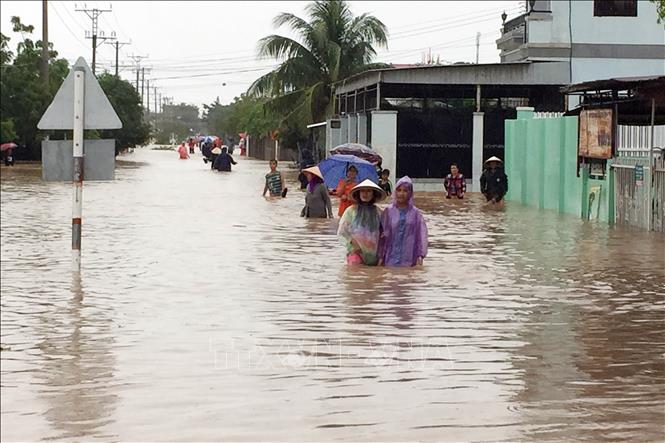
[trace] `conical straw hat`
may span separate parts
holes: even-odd
[[[359,190],[368,189],[373,190],[376,198],[376,202],[380,202],[386,198],[386,193],[376,184],[370,180],[367,179],[357,185],[351,190],[350,195],[353,200],[357,202],[359,201],[358,196],[357,198]]]
[[[324,178],[318,166],[313,166],[302,170],[303,174],[305,172],[308,172],[322,179],[324,179]]]
[[[489,158],[483,163],[486,163],[494,161],[501,163],[503,163],[503,161],[497,157],[495,156],[493,156]]]

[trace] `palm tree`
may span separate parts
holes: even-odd
[[[347,77],[369,69],[387,66],[372,62],[376,54],[373,45],[387,47],[387,30],[384,24],[375,17],[367,14],[354,17],[344,0],[321,0],[309,4],[306,9],[309,16],[309,22],[289,13],[281,13],[273,21],[276,28],[287,24],[299,36],[297,40],[274,34],[259,40],[258,57],[273,57],[282,63],[272,71],[256,80],[249,88],[249,93],[256,97],[267,97],[266,109],[283,117],[283,121],[301,117],[309,122],[323,120],[334,108],[334,84]]]

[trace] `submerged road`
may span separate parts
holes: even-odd
[[[418,194],[415,202],[424,212],[430,232],[430,253],[421,269],[348,268],[336,236],[337,220],[306,220],[299,217],[304,198],[285,164],[290,191],[286,199],[268,200],[260,197],[268,162],[240,158],[232,173],[212,173],[199,157],[180,162],[175,152],[140,150],[119,160],[114,182],[85,183],[81,277],[70,272],[71,184],[41,182],[38,164],[1,169],[1,441],[75,440],[96,441],[209,441],[213,440],[332,441],[662,441],[665,437],[665,241],[664,235],[586,223],[576,218],[507,204],[504,212],[486,211],[476,195],[463,202],[446,202],[442,193]]]

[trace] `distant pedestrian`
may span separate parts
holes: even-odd
[[[464,176],[459,171],[457,164],[453,163],[450,167],[450,174],[447,175],[444,180],[444,187],[447,193],[446,198],[449,199],[455,197],[462,200],[466,191],[466,182]]]
[[[215,169],[215,162],[218,157],[222,152],[222,149],[218,147],[215,147],[210,150],[210,157],[211,169]]]
[[[177,150],[179,154],[179,159],[189,159],[189,156],[186,148],[184,142],[180,144]]]
[[[195,152],[194,148],[195,144],[194,139],[190,137],[188,140],[189,153],[192,154],[196,153]]]
[[[390,174],[390,170],[386,168],[381,171],[378,185],[385,191],[388,197],[392,194],[392,184],[389,179]]]
[[[222,148],[220,153],[215,160],[213,164],[213,169],[226,172],[231,172],[231,164],[235,165],[237,164],[232,157],[228,153],[226,148]],[[214,149],[219,149],[218,147]]]
[[[382,232],[379,249],[379,265],[402,267],[421,265],[427,254],[428,246],[428,233],[426,224],[423,216],[419,209],[414,206],[413,197],[413,184],[409,177],[405,176],[397,182],[393,196],[393,203],[384,210],[381,219]]]
[[[486,168],[481,175],[480,180],[481,191],[486,198],[487,201],[494,204],[501,202],[508,190],[508,179],[502,167],[502,160],[494,156],[486,160],[485,163]]]
[[[355,186],[349,194],[349,199],[355,203],[344,212],[339,224],[338,235],[347,250],[347,264],[352,265],[363,264],[373,266],[377,265],[379,260],[378,249],[380,237],[381,215],[376,203],[382,201],[386,196],[384,191],[369,179]]]
[[[347,169],[347,177],[340,180],[336,189],[336,194],[340,199],[340,203],[338,212],[338,216],[342,216],[347,208],[353,205],[353,202],[349,195],[351,191],[357,184],[357,179],[358,169],[353,165],[349,165]]]
[[[277,171],[277,165],[278,163],[276,159],[271,159],[269,163],[270,167],[270,172],[265,175],[265,184],[262,196],[265,196],[266,192],[269,192],[271,197],[277,197],[281,196],[284,197],[283,193],[286,189],[285,182],[282,173],[279,171]]]
[[[5,157],[4,162],[5,166],[14,166],[15,162],[15,159],[13,155],[13,148],[10,148],[5,151]]]
[[[303,170],[303,174],[308,178],[307,192],[305,196],[305,205],[301,212],[301,216],[308,218],[333,218],[332,206],[327,187],[324,182],[323,176],[318,166],[314,166]]]

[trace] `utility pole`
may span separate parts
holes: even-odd
[[[42,43],[41,72],[41,76],[46,92],[48,92],[49,86],[49,52],[48,29],[48,9],[47,0],[42,0],[42,24],[43,28]]]
[[[476,64],[479,64],[479,50],[481,33],[479,32],[477,32],[476,37]]]
[[[144,96],[145,76],[145,69],[143,66],[141,69],[141,103],[143,106],[144,102]]]
[[[147,110],[148,116],[150,113],[150,84],[148,79],[147,81],[147,99],[146,97]]]
[[[155,86],[153,86],[154,90],[154,112],[157,113],[159,112],[157,104],[157,87]]]
[[[74,9],[78,12],[85,12],[92,21],[92,32],[86,31],[86,38],[92,38],[92,72],[94,76],[96,73],[96,50],[99,45],[97,43],[98,38],[103,41],[108,39],[111,40],[115,40],[115,32],[111,32],[111,37],[105,37],[103,31],[98,33],[98,17],[104,12],[110,12],[112,9],[100,9],[95,8],[91,9]]]
[[[140,69],[141,71],[140,65],[141,59],[145,59],[149,56],[132,55],[128,56],[133,60],[136,66],[135,65],[136,75],[136,83],[135,88],[136,86],[136,91],[139,92],[139,79]]]
[[[108,42],[108,44],[110,44],[115,47],[115,76],[118,77],[119,75],[119,50],[122,46],[126,45],[131,44],[131,40],[130,42],[120,42],[116,40],[115,42]]]

